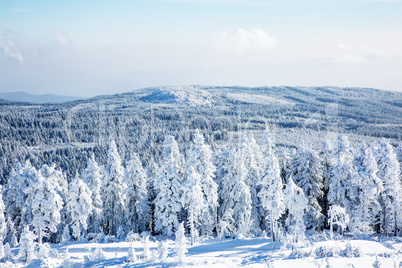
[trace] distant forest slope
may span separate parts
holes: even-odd
[[[257,138],[267,123],[275,130],[277,145],[298,147],[302,141],[310,141],[317,146],[332,133],[344,133],[356,136],[360,140],[368,139],[389,138],[395,143],[401,141],[402,123],[402,93],[361,88],[311,87],[263,87],[259,88],[227,87],[183,86],[185,87],[171,87],[149,88],[127,93],[56,104],[38,104],[16,103],[0,100],[0,177],[4,183],[15,161],[30,159],[33,165],[37,166],[54,163],[65,171],[70,177],[85,166],[89,155],[94,151],[97,162],[105,163],[107,148],[110,139],[115,138],[121,156],[126,160],[133,150],[139,153],[146,167],[148,160],[159,161],[161,146],[165,134],[173,134],[181,146],[185,147],[191,137],[191,133],[195,128],[199,128],[213,148],[228,146],[242,133],[252,131]]]

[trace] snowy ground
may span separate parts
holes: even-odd
[[[228,239],[224,240],[212,239],[200,242],[193,246],[189,246],[185,261],[181,263],[177,262],[174,253],[174,241],[167,241],[169,252],[167,260],[162,263],[154,259],[147,261],[141,259],[143,248],[141,241],[133,242],[138,259],[137,263],[127,263],[126,258],[130,242],[106,243],[75,243],[60,245],[52,245],[53,249],[57,250],[59,257],[51,257],[40,260],[34,260],[26,267],[295,267],[299,268],[308,267],[327,267],[328,262],[331,267],[372,267],[377,257],[383,267],[402,267],[402,241],[389,240],[380,242],[364,240],[350,240],[350,250],[346,251],[348,241],[344,240],[312,242],[298,251],[298,258],[280,242],[273,242],[269,239],[258,238],[256,239]],[[104,259],[92,261],[85,260],[98,248],[101,248],[104,253]],[[0,267],[25,267],[25,265],[8,261],[0,263]],[[151,254],[156,256],[157,241],[150,241]],[[18,247],[11,251],[15,256],[18,252]],[[329,257],[324,257],[332,254],[335,256]],[[92,254],[95,259],[99,256]]]

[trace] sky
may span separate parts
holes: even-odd
[[[284,0],[280,1],[266,0],[80,0],[60,1],[44,0],[0,1],[0,92],[23,91],[35,94],[50,93],[60,95],[87,97],[131,91],[140,88],[167,85],[264,86],[322,86],[367,87],[402,92],[402,0]]]

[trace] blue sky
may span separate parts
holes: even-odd
[[[286,0],[282,1],[242,0],[184,0],[180,1],[146,0],[17,1],[0,2],[0,91],[26,91],[32,93],[51,93],[64,95],[87,96],[128,91],[143,87],[182,84],[268,86],[278,85],[307,86],[357,86],[402,91],[402,1],[326,0]]]

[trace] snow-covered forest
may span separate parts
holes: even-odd
[[[37,148],[29,147],[30,152],[23,157],[15,157],[9,168],[3,170],[0,206],[0,256],[5,265],[25,265],[36,260],[54,258],[61,260],[56,266],[73,266],[83,262],[68,257],[69,253],[60,256],[59,246],[77,244],[128,243],[126,255],[115,258],[115,265],[138,263],[168,263],[168,252],[175,252],[175,260],[184,264],[188,249],[206,241],[244,241],[264,239],[289,250],[291,258],[315,257],[325,258],[337,256],[356,257],[362,255],[349,241],[343,250],[329,247],[314,248],[314,254],[305,250],[314,241],[343,240],[384,240],[398,242],[402,233],[402,143],[396,139],[366,137],[338,129],[318,142],[305,128],[292,128],[293,132],[300,132],[300,139],[288,144],[274,141],[285,140],[278,136],[278,124],[268,121],[263,124],[259,121],[241,128],[241,124],[232,127],[236,132],[232,139],[216,138],[219,132],[209,133],[207,128],[193,127],[186,139],[172,128],[161,131],[137,146],[126,146],[130,143],[117,128],[106,144],[98,143],[105,151],[92,149],[73,160],[80,159],[80,165],[66,165],[68,156],[59,157],[60,150],[48,160],[45,153],[34,155]],[[211,96],[200,90],[199,95],[178,96],[185,99],[184,106],[212,104]],[[85,263],[89,265],[107,259],[100,246],[85,255]],[[253,128],[256,124],[264,127],[256,138]],[[141,255],[133,247],[141,242]],[[69,143],[78,142],[77,137],[70,137]],[[170,123],[175,125],[176,119],[169,118]],[[3,156],[3,164],[7,162],[8,156]],[[169,108],[162,105],[158,109]]]

